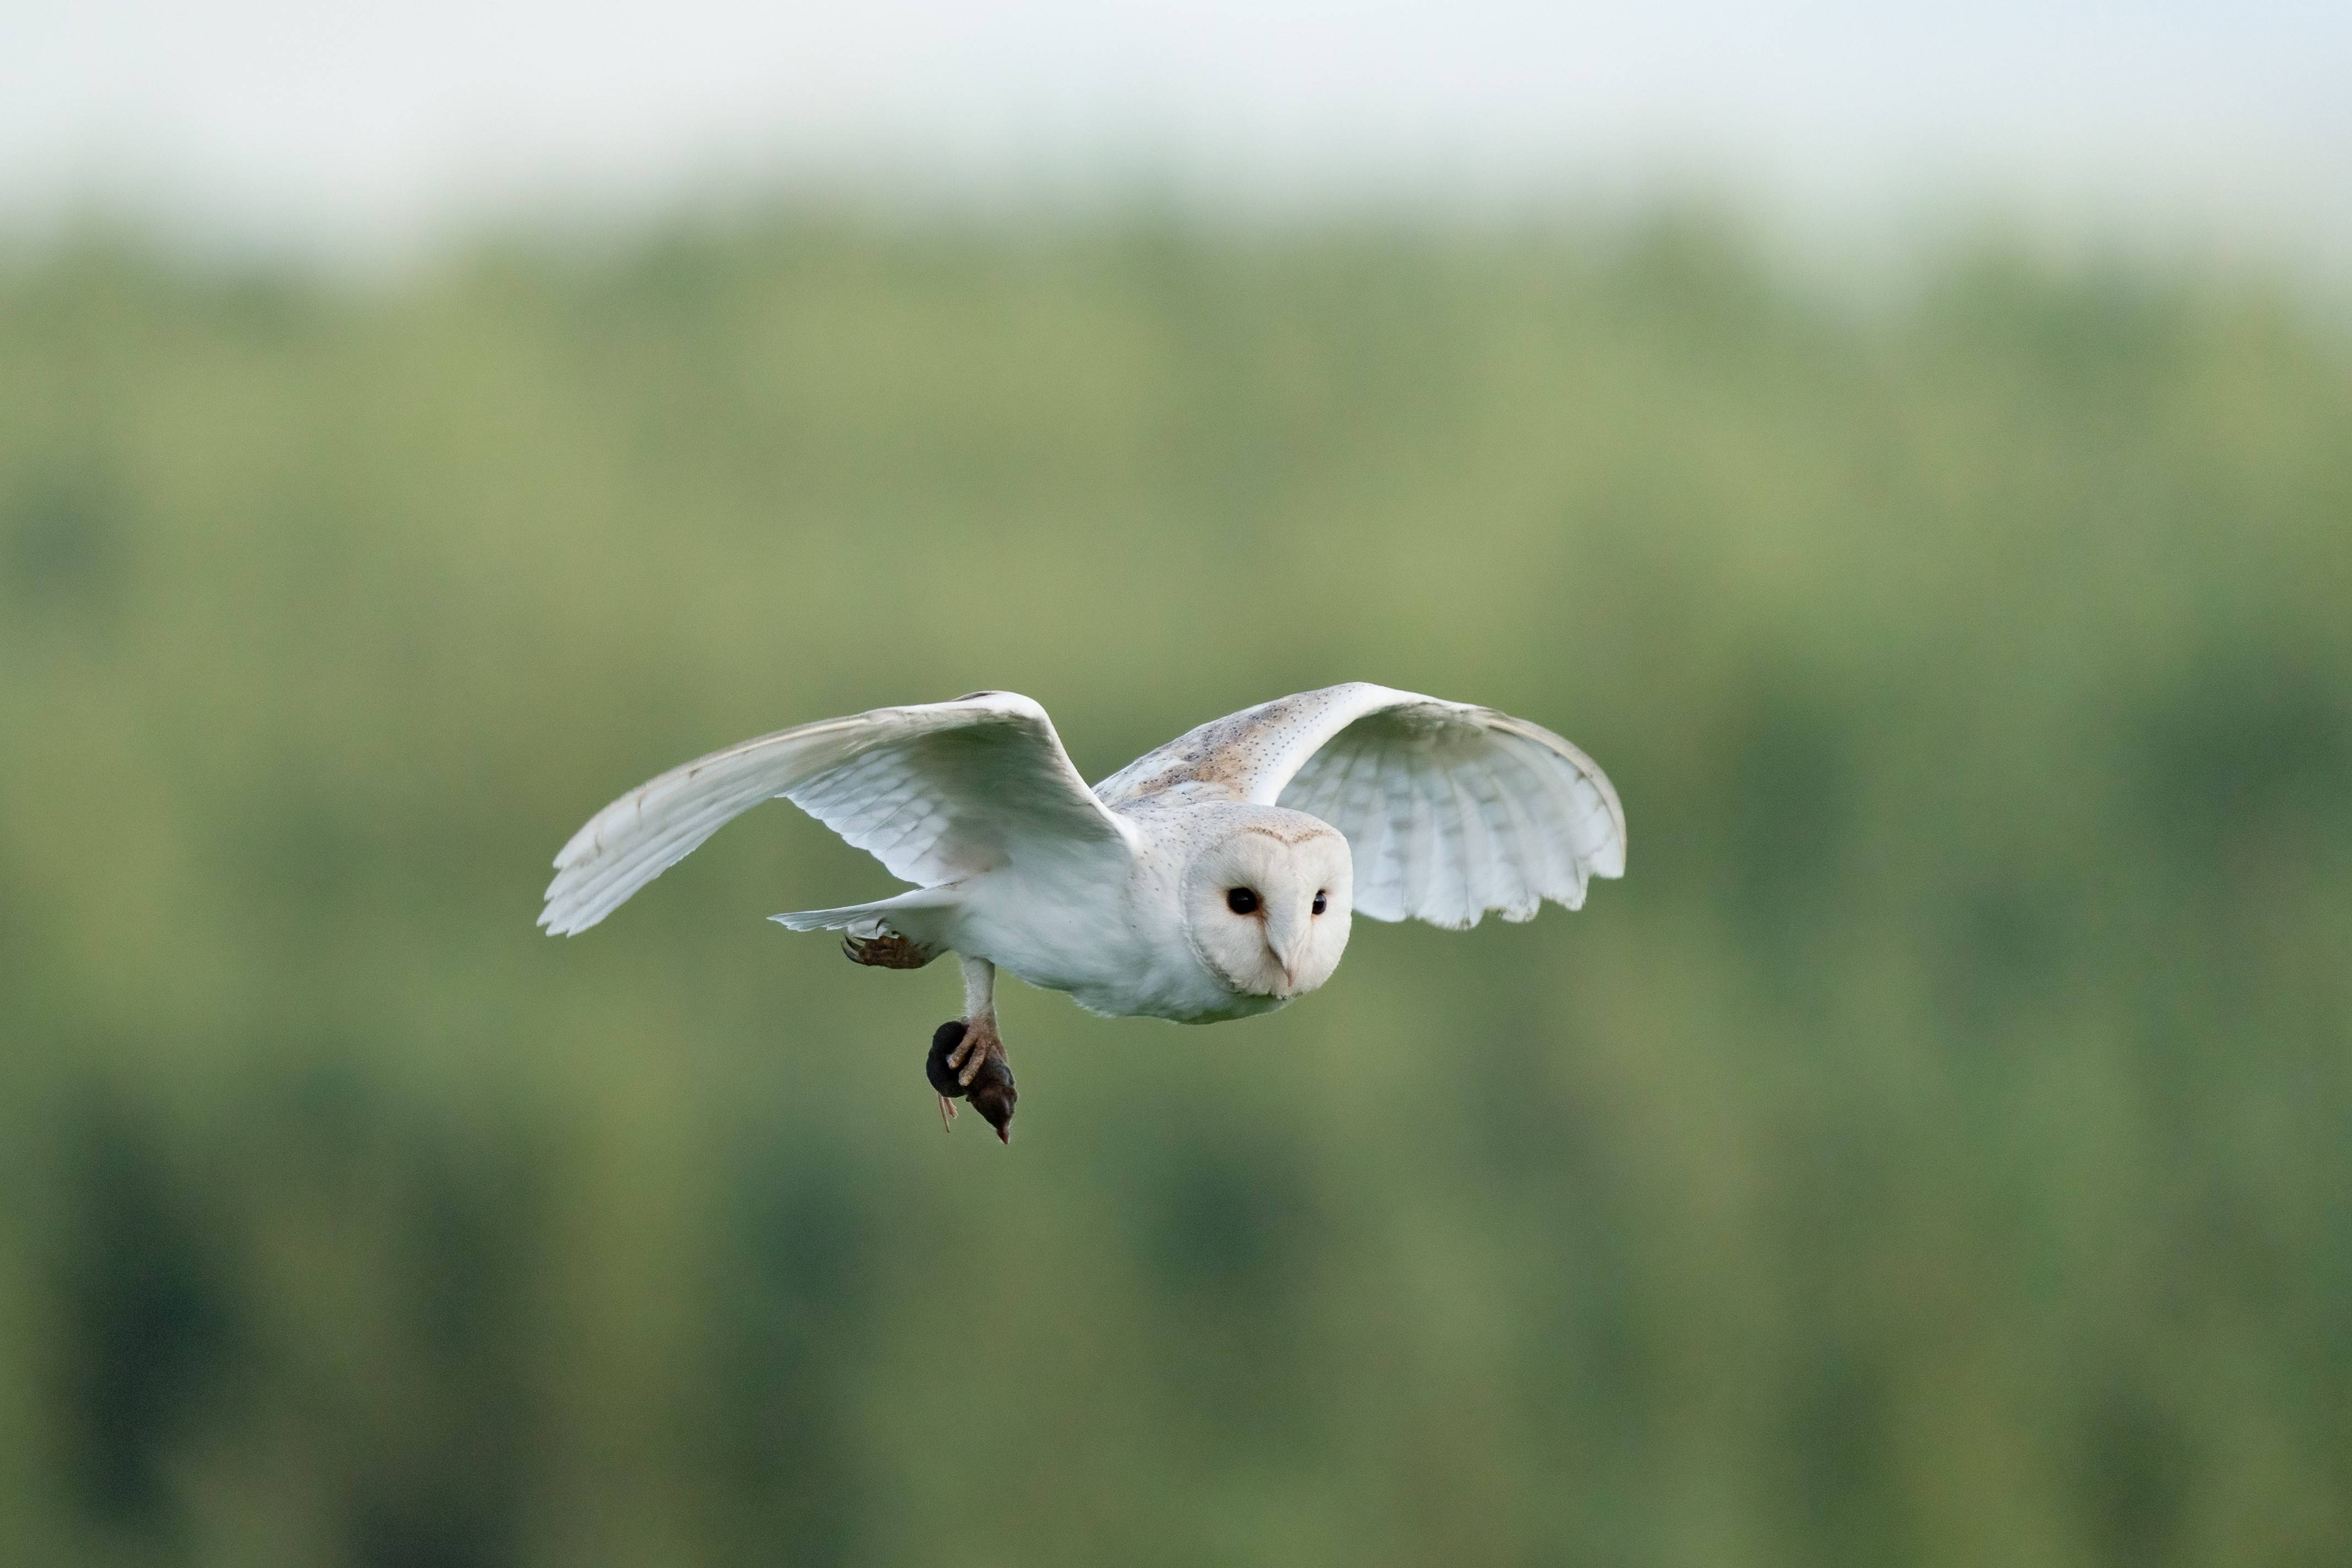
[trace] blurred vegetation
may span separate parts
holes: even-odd
[[[372,291],[199,266],[118,237],[55,244],[0,276],[0,1561],[381,1568],[708,1564],[2326,1564],[2352,1555],[2352,350],[2312,305],[2245,278],[2126,266],[2047,267],[1993,245],[1923,262],[1899,304],[1852,307],[1778,274],[1733,232],[1685,215],[1594,232],[1204,234],[1180,224],[883,229],[793,214],[590,247],[517,239]],[[532,929],[553,850],[607,798],[686,756],[790,722],[998,685],[1038,696],[1090,778],[1211,715],[1349,677],[1489,703],[1559,728],[1602,760],[1629,807],[1632,873],[1580,913],[1461,935],[1361,923],[1336,982],[1280,1017],[1202,1030],[1095,1019],[1016,985],[1003,1005],[1024,1095],[1019,1141],[940,1135],[919,1062],[955,978],[860,970],[760,916],[883,893],[888,877],[782,805],[752,815],[579,940]]]

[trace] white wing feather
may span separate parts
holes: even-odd
[[[1590,878],[1622,876],[1626,852],[1625,821],[1615,789],[1592,759],[1549,729],[1494,710],[1354,682],[1276,700],[1207,724],[1144,757],[1097,788],[1113,804],[1162,789],[1188,788],[1305,811],[1330,823],[1348,838],[1355,860],[1354,909],[1379,920],[1418,918],[1444,926],[1468,927],[1492,909],[1515,921],[1531,918],[1545,899],[1580,908]]]
[[[929,887],[1014,862],[1129,854],[1131,831],[1086,788],[1041,706],[1017,694],[988,692],[948,703],[887,708],[793,728],[730,747],[669,771],[623,796],[591,819],[560,852],[539,924],[558,936],[586,930],[740,812],[772,797],[788,798],[902,879]]]

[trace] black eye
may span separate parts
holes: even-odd
[[[1319,890],[1313,901],[1312,907],[1312,915],[1320,915],[1326,913],[1327,904],[1327,895],[1325,892]]]
[[[1255,891],[1246,887],[1237,887],[1229,890],[1226,900],[1229,909],[1236,915],[1246,915],[1257,910],[1260,901]]]

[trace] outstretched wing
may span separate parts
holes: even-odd
[[[1306,811],[1333,825],[1348,838],[1355,862],[1354,910],[1384,921],[1415,917],[1444,926],[1466,928],[1492,909],[1513,920],[1530,919],[1546,898],[1577,909],[1591,877],[1615,878],[1623,873],[1627,833],[1622,806],[1605,774],[1578,748],[1539,726],[1491,709],[1355,682],[1276,700],[1207,724],[1148,755],[1097,788],[1113,804],[1164,789],[1184,788]]]
[[[1016,694],[987,691],[947,703],[882,709],[793,728],[739,744],[677,768],[627,793],[591,819],[560,852],[539,924],[558,936],[586,930],[740,812],[771,797],[788,798],[905,881],[933,886],[1017,862],[1127,856],[1129,831],[1086,788],[1040,705]]]

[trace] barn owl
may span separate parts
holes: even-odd
[[[562,848],[539,924],[555,936],[584,932],[739,813],[772,796],[789,799],[914,888],[881,901],[773,915],[791,930],[841,930],[846,956],[865,965],[913,969],[953,951],[963,969],[965,1011],[935,1034],[928,1071],[946,1123],[965,1097],[1007,1142],[1016,1094],[992,1005],[999,967],[1099,1014],[1209,1023],[1270,1012],[1321,987],[1341,961],[1353,914],[1466,929],[1491,910],[1523,922],[1547,899],[1578,909],[1591,878],[1623,874],[1627,828],[1615,789],[1591,758],[1547,728],[1493,710],[1358,682],[1279,698],[1198,727],[1088,789],[1042,707],[1029,697],[998,690],[814,723],[740,743],[675,768],[630,791],[595,815]]]

